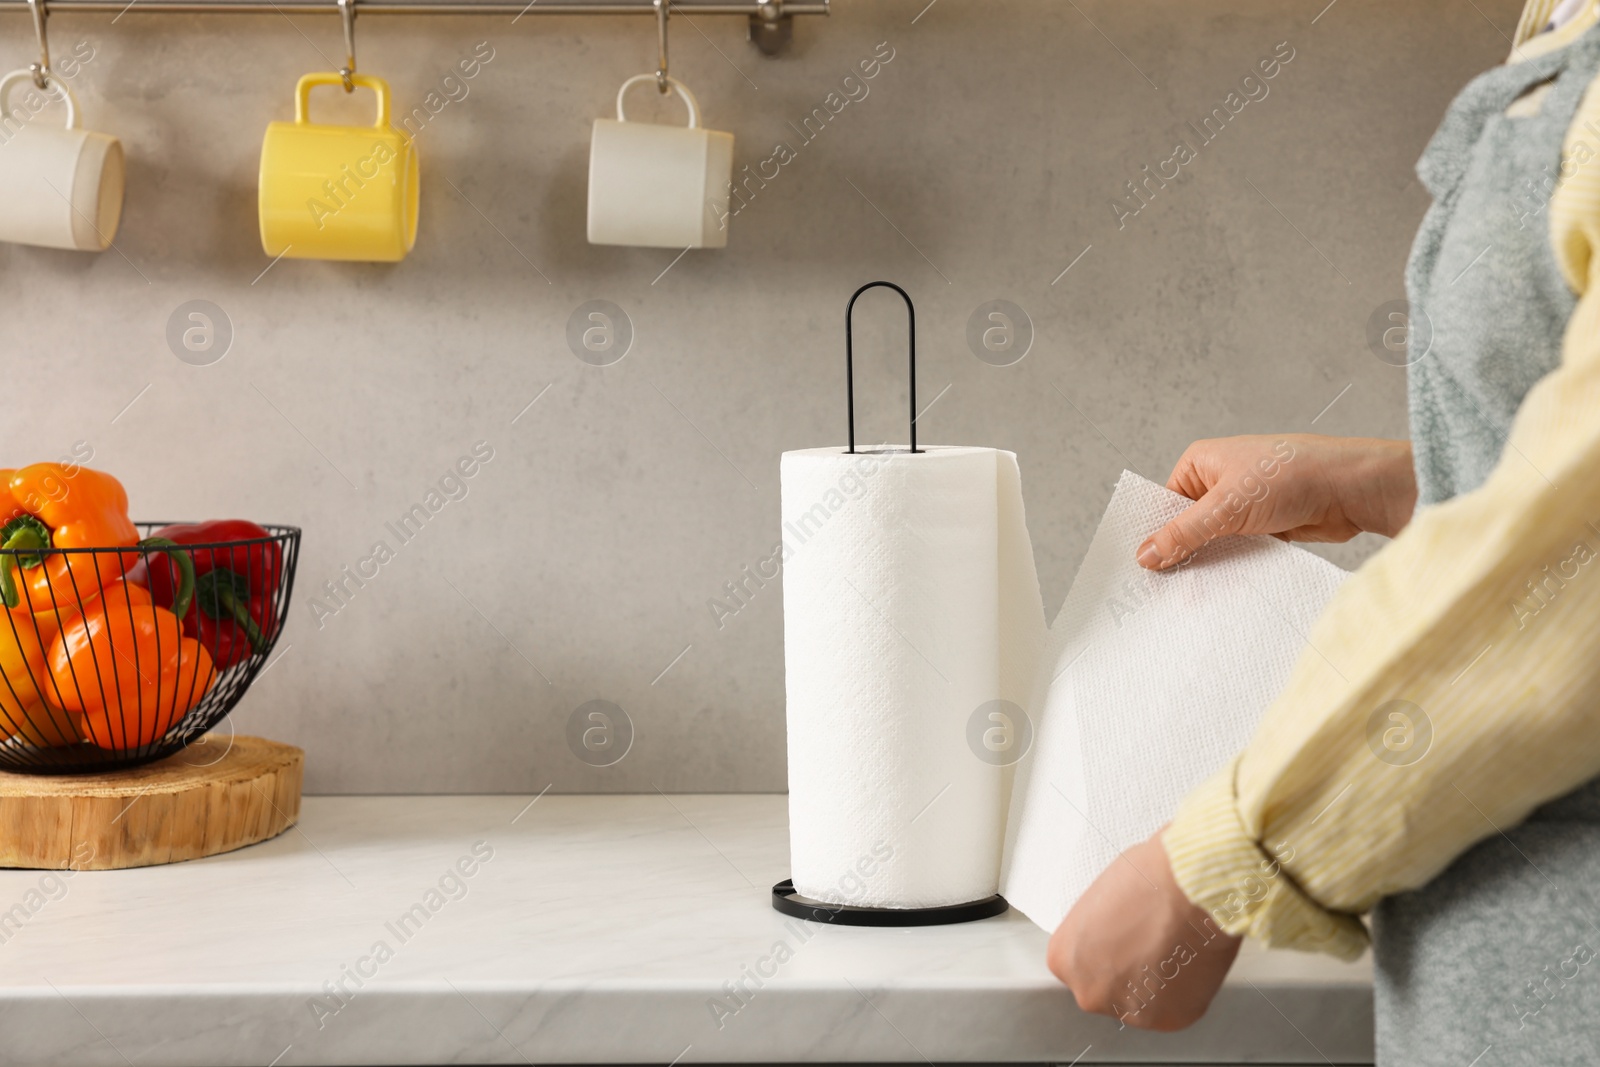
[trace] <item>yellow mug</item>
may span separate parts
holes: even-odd
[[[419,176],[417,155],[409,137],[390,126],[390,91],[386,82],[374,76],[353,74],[353,83],[373,90],[377,99],[377,119],[371,127],[315,124],[308,119],[310,89],[319,86],[344,85],[339,72],[309,73],[297,81],[294,122],[270,122],[263,141],[259,178],[259,220],[263,248],[268,256],[311,259],[392,262],[401,260],[414,245],[418,220]]]

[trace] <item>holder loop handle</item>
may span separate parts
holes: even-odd
[[[854,394],[853,385],[853,309],[860,296],[868,290],[881,287],[892,289],[901,296],[906,305],[908,326],[909,372],[909,451],[914,454],[920,452],[916,445],[916,350],[914,305],[906,291],[896,284],[886,281],[875,281],[861,286],[851,297],[847,306],[846,323],[847,412],[849,425],[847,454],[855,454]]]

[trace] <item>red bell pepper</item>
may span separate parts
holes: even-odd
[[[183,620],[184,635],[195,638],[210,653],[217,670],[226,669],[256,653],[265,652],[275,635],[277,622],[274,607],[281,566],[281,546],[274,541],[190,550],[195,574],[194,598]],[[203,523],[166,526],[152,535],[182,545],[213,544],[270,538],[266,529],[245,520],[218,520]],[[163,553],[140,562],[129,574],[129,581],[146,585],[157,605],[170,608],[180,584],[172,561]]]

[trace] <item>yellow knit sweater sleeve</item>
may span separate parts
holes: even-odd
[[[1179,885],[1228,930],[1280,945],[1355,957],[1367,943],[1360,917],[1382,897],[1424,884],[1472,844],[1519,822],[1537,806],[1600,774],[1600,348],[1600,265],[1590,253],[1600,238],[1600,95],[1592,86],[1566,138],[1566,161],[1549,212],[1552,246],[1579,300],[1565,332],[1562,364],[1524,397],[1498,465],[1481,489],[1419,511],[1406,529],[1347,580],[1309,636],[1308,647],[1245,752],[1186,799],[1163,838]]]

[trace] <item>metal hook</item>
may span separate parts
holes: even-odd
[[[668,78],[668,10],[671,0],[653,0],[657,18],[658,40],[658,68],[656,75],[658,90],[663,95],[668,94],[671,90]]]
[[[889,288],[900,294],[906,304],[908,319],[909,369],[909,449],[912,454],[920,451],[916,446],[916,350],[914,305],[906,291],[894,283],[886,281],[876,281],[862,286],[852,295],[847,306],[846,323],[847,405],[849,426],[847,454],[855,454],[855,436],[853,390],[853,309],[858,298],[868,290],[879,287]]]
[[[27,0],[28,6],[32,14],[40,52],[39,61],[30,65],[33,81],[37,88],[45,90],[53,72],[51,71],[46,26],[48,11],[45,5],[45,0]]]
[[[346,64],[339,70],[347,94],[354,91],[353,76],[356,70],[356,64],[354,38],[354,24],[356,13],[356,0],[336,0],[342,18],[346,52]]]

